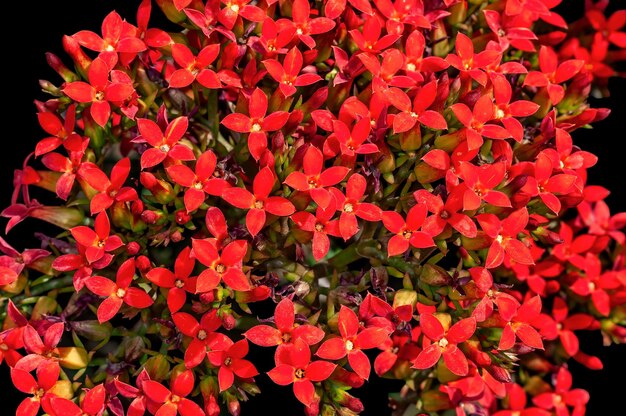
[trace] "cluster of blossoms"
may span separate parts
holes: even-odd
[[[149,27],[151,0],[143,0],[133,24],[112,11],[103,21],[101,33],[82,31],[62,39],[74,69],[52,53],[46,59],[63,81],[40,83],[51,99],[37,103],[39,123],[46,134],[15,175],[12,204],[1,213],[8,219],[7,232],[29,217],[57,226],[54,237],[41,235],[41,248],[20,252],[0,238],[0,361],[9,365],[14,386],[28,395],[17,409],[18,416],[51,415],[239,415],[242,403],[260,391],[254,381],[264,376],[292,391],[307,415],[354,415],[364,410],[361,402],[348,392],[374,375],[406,382],[390,402],[395,414],[566,415],[582,415],[590,396],[574,386],[567,364],[571,358],[594,370],[603,364],[578,344],[577,331],[600,330],[607,342],[626,342],[626,213],[611,215],[605,201],[607,189],[586,184],[587,170],[598,160],[572,144],[571,132],[608,116],[609,111],[588,106],[589,94],[605,95],[616,63],[626,59],[626,10],[604,17],[608,1],[587,2],[585,15],[569,26],[554,9],[561,0],[256,0],[156,0],[164,16],[184,29],[176,34]],[[251,348],[274,348],[274,363],[253,363],[247,356]]]

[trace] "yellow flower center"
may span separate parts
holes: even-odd
[[[354,345],[352,341],[348,340],[345,343],[346,350],[349,352],[353,350],[354,349]]]

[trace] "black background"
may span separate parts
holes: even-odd
[[[0,118],[0,209],[9,205],[13,169],[20,168],[24,157],[33,150],[35,143],[44,136],[37,123],[33,99],[46,99],[38,86],[38,79],[48,79],[59,84],[59,77],[46,65],[44,53],[50,51],[62,57],[68,66],[72,63],[62,49],[61,40],[62,34],[72,34],[85,28],[100,33],[100,23],[108,12],[115,9],[125,18],[134,23],[138,1],[118,0],[55,0],[49,1],[9,1],[2,4],[3,23],[0,27],[1,51],[0,106],[2,114]],[[614,78],[611,82],[612,97],[592,102],[594,106],[612,108],[612,113],[608,120],[597,124],[593,130],[579,130],[574,135],[575,144],[599,156],[599,165],[590,170],[589,183],[603,185],[613,191],[607,200],[613,212],[626,211],[625,172],[626,165],[625,140],[626,106],[624,102],[626,91],[626,80]],[[626,346],[602,347],[600,334],[581,334],[581,349],[587,353],[601,356],[606,367],[601,371],[588,370],[573,362],[570,367],[575,375],[575,385],[589,390],[592,398],[588,407],[588,415],[614,414],[623,399],[626,370]],[[283,415],[302,415],[301,406],[293,397],[289,389],[276,386],[264,375],[257,377],[263,393],[243,406],[243,415],[272,413]],[[390,414],[387,408],[387,393],[398,389],[398,383],[374,378],[367,385],[354,393],[363,399],[366,410],[363,414],[373,416]],[[11,414],[23,397],[10,383],[6,364],[0,367],[0,415]],[[34,221],[29,224],[21,224],[10,233],[8,240],[18,248],[22,248],[31,241],[30,237],[40,224]],[[582,0],[566,0],[567,7],[561,10],[570,20],[582,15]],[[254,355],[266,363],[271,363],[271,356],[255,349]],[[164,22],[160,12],[155,6],[152,22]],[[5,220],[1,220],[0,228],[4,228]],[[269,370],[260,366],[261,371]]]

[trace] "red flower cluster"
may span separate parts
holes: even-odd
[[[43,84],[52,98],[38,104],[38,120],[46,135],[15,175],[12,205],[1,213],[9,219],[6,233],[29,216],[62,228],[56,237],[43,237],[43,248],[19,252],[0,237],[0,320],[0,363],[7,362],[15,388],[28,395],[17,409],[18,416],[51,415],[197,415],[240,414],[240,404],[260,391],[254,380],[266,376],[279,386],[290,386],[308,415],[358,414],[364,406],[348,392],[374,375],[406,381],[402,394],[394,396],[394,414],[438,413],[512,415],[583,415],[589,395],[574,387],[567,363],[571,358],[594,370],[603,367],[599,359],[585,353],[576,331],[601,330],[606,341],[626,342],[626,213],[612,215],[603,200],[609,191],[586,183],[588,170],[598,159],[573,145],[571,132],[607,117],[609,110],[591,108],[586,101],[592,89],[604,93],[616,63],[626,58],[626,10],[604,16],[608,1],[587,2],[585,15],[569,26],[555,10],[559,0],[328,0],[312,3],[307,0],[157,0],[163,14],[185,29],[176,34],[149,27],[151,0],[142,0],[134,25],[113,12],[103,21],[101,35],[86,30],[64,38],[63,46],[76,67],[73,72],[53,53],[47,60],[63,81]],[[274,364],[251,362],[249,350],[274,347]]]

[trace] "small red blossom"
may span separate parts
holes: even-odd
[[[207,88],[220,88],[222,85],[217,74],[207,67],[218,57],[220,50],[220,44],[213,44],[206,46],[195,57],[188,47],[182,44],[177,43],[172,46],[172,56],[174,61],[181,67],[173,72],[168,79],[171,88],[183,88],[188,86],[197,80],[200,85]]]
[[[101,414],[105,407],[106,393],[105,387],[102,383],[88,390],[84,397],[80,406],[73,402],[67,399],[59,397],[51,397],[49,400],[49,412],[54,416],[97,416]]]
[[[541,336],[537,330],[529,323],[538,317],[541,311],[541,299],[538,295],[524,301],[510,321],[505,324],[499,344],[498,349],[503,350],[507,350],[513,347],[515,342],[516,336],[525,345],[532,348],[543,349],[543,342]]]
[[[327,209],[317,208],[315,215],[305,211],[302,211],[292,214],[291,218],[300,229],[313,233],[312,248],[313,256],[316,261],[319,261],[325,257],[330,248],[330,241],[328,236],[341,237],[338,220],[331,220],[336,211],[334,199],[331,202]]]
[[[136,266],[134,258],[130,258],[120,265],[116,275],[115,282],[105,277],[99,276],[93,276],[86,280],[85,284],[93,293],[106,298],[98,308],[97,314],[99,322],[105,322],[113,318],[124,303],[132,307],[139,309],[143,309],[152,305],[154,301],[144,290],[130,286],[135,275]]]
[[[155,166],[164,161],[168,157],[174,160],[181,160],[185,161],[194,160],[195,156],[190,148],[180,143],[188,128],[188,117],[181,116],[173,120],[167,126],[164,133],[158,124],[151,120],[147,119],[137,119],[137,125],[139,132],[139,136],[133,140],[136,142],[147,142],[151,147],[141,154],[141,168],[144,169]]]
[[[539,63],[540,71],[532,71],[527,74],[523,85],[546,88],[552,105],[556,105],[561,102],[565,94],[565,90],[561,84],[572,78],[582,69],[584,62],[580,60],[569,60],[559,63],[557,53],[550,47],[546,46],[542,46],[539,53]]]
[[[124,157],[112,168],[110,178],[105,181],[98,181],[98,183],[91,183],[89,184],[100,192],[90,200],[90,207],[92,215],[97,214],[109,208],[115,202],[128,202],[136,200],[138,197],[136,190],[130,186],[128,187],[123,186],[129,175],[131,167],[130,159]]]
[[[85,257],[90,264],[103,258],[105,254],[116,250],[124,245],[124,244],[119,236],[110,234],[110,222],[106,212],[100,212],[96,217],[94,224],[94,230],[86,226],[78,226],[71,229],[71,233],[77,243],[85,247]]]
[[[584,414],[586,405],[589,400],[589,396],[588,392],[582,389],[572,389],[572,378],[571,374],[565,367],[561,367],[554,376],[553,381],[554,387],[554,391],[539,394],[532,399],[533,404],[543,409],[549,410],[553,410],[560,415],[570,415],[568,407],[574,408],[573,415]]]
[[[172,376],[170,384],[171,391],[155,380],[147,380],[143,381],[142,386],[143,391],[147,398],[154,403],[152,412],[156,415],[169,415],[174,416],[179,413],[181,416],[200,415],[205,415],[200,406],[187,397],[192,391],[194,387],[194,373],[189,369]]]
[[[431,314],[420,314],[420,327],[423,333],[432,343],[426,347],[419,354],[413,363],[413,366],[418,369],[426,369],[435,365],[439,360],[442,355],[447,368],[453,373],[460,376],[464,376],[468,374],[469,369],[467,359],[463,352],[458,348],[458,345],[468,340],[473,335],[476,330],[476,321],[473,317],[460,320],[446,330],[436,316]]]
[[[425,232],[420,230],[427,215],[427,209],[426,205],[418,204],[411,208],[407,214],[406,219],[406,223],[402,215],[394,211],[384,211],[382,214],[382,220],[386,229],[395,234],[389,241],[388,246],[388,256],[394,256],[404,253],[411,246],[415,248],[425,248],[435,246],[432,236]]]
[[[101,29],[102,36],[90,31],[84,30],[78,32],[72,36],[78,43],[87,48],[94,51],[112,53],[110,52],[125,53],[137,53],[146,50],[146,45],[142,40],[134,36],[130,26],[123,21],[121,17],[117,12],[113,11],[104,18]]]
[[[528,223],[529,217],[527,209],[524,207],[508,215],[504,220],[500,220],[493,214],[480,214],[475,217],[483,230],[493,241],[489,249],[485,263],[485,268],[492,269],[498,266],[507,258],[521,264],[535,264],[528,247],[518,239],[518,235],[523,232]]]
[[[328,360],[339,360],[347,355],[351,367],[361,378],[368,379],[371,371],[370,361],[362,350],[374,348],[380,345],[389,335],[386,329],[378,327],[365,328],[359,332],[359,325],[358,318],[354,311],[342,305],[338,317],[338,327],[340,336],[327,339],[319,348],[316,353],[320,358]]]
[[[279,83],[280,90],[285,97],[289,97],[296,93],[296,87],[301,87],[311,85],[323,79],[319,75],[312,73],[308,73],[300,74],[303,64],[303,57],[301,52],[294,46],[285,56],[282,64],[274,59],[265,60],[263,63],[269,74],[273,79]]]
[[[250,361],[243,359],[248,353],[249,348],[247,339],[243,339],[233,344],[231,340],[229,347],[208,352],[208,358],[212,365],[219,367],[218,374],[218,379],[220,391],[224,391],[228,389],[233,385],[235,375],[243,379],[249,379],[254,377],[259,374],[254,365]]]
[[[289,298],[285,298],[277,304],[274,315],[274,322],[277,328],[274,328],[268,325],[257,325],[244,333],[245,337],[254,344],[265,347],[294,345],[300,339],[310,346],[317,344],[323,339],[325,334],[323,330],[318,327],[307,324],[295,324],[295,309],[294,304]]]
[[[176,183],[187,188],[185,192],[184,199],[185,207],[188,213],[197,210],[205,200],[206,194],[214,196],[221,196],[224,190],[231,186],[228,182],[222,178],[213,177],[217,161],[215,154],[212,151],[208,150],[197,159],[195,167],[195,172],[185,165],[181,164],[170,165],[167,169],[167,173]]]
[[[332,197],[326,188],[336,185],[344,179],[348,173],[350,169],[342,166],[334,166],[324,169],[324,158],[322,153],[316,146],[310,146],[306,151],[303,160],[303,172],[295,171],[289,174],[285,180],[286,184],[299,191],[304,192],[308,191],[311,197],[321,209],[327,210],[332,200]]]
[[[239,113],[232,113],[223,118],[221,122],[227,128],[240,133],[249,133],[248,142],[248,147],[252,156],[257,160],[261,157],[263,153],[267,148],[267,137],[266,133],[279,130],[285,125],[289,117],[289,113],[285,111],[275,111],[267,116],[268,101],[264,92],[257,87],[250,96],[248,106],[249,116]]]
[[[350,176],[346,185],[346,196],[335,188],[330,188],[331,193],[335,199],[337,211],[341,212],[339,220],[339,230],[342,237],[347,240],[357,233],[359,229],[358,226],[357,217],[369,221],[380,221],[382,214],[381,208],[374,204],[360,201],[363,197],[365,193],[367,185],[366,179],[361,174],[354,174]]]
[[[89,83],[81,81],[77,81],[66,84],[62,90],[68,97],[80,103],[90,103],[89,112],[91,116],[98,125],[104,127],[110,119],[111,113],[111,103],[118,104],[123,102],[131,96],[135,91],[131,83],[125,82],[127,78],[118,71],[110,68],[106,61],[100,58],[96,58],[91,64],[89,68],[88,77]]]
[[[185,335],[192,338],[185,352],[184,360],[186,368],[193,368],[201,364],[206,356],[209,349],[224,342],[224,334],[214,333],[223,325],[217,314],[217,310],[214,309],[204,314],[199,322],[190,314],[183,312],[173,313],[172,318],[177,328]]]
[[[190,277],[195,265],[195,260],[191,255],[191,247],[185,247],[179,254],[176,259],[174,266],[174,272],[162,267],[154,268],[146,273],[146,278],[160,287],[169,289],[167,296],[167,304],[171,314],[180,310],[186,302],[186,293],[196,294],[196,288],[197,276]]]
[[[427,110],[433,103],[436,98],[437,92],[437,82],[435,81],[427,84],[418,90],[412,104],[409,97],[401,90],[393,88],[388,91],[388,98],[392,105],[402,111],[393,117],[393,129],[394,133],[401,133],[411,130],[418,122],[427,127],[437,130],[447,129],[447,123],[441,114],[436,111],[431,110]]]
[[[328,379],[338,365],[329,362],[320,360],[311,362],[311,355],[309,345],[301,339],[296,339],[293,344],[282,357],[284,358],[276,364],[278,365],[268,372],[269,377],[278,385],[286,386],[293,383],[293,392],[297,399],[306,406],[310,406],[314,402],[315,392],[314,382],[320,382]]]
[[[465,126],[462,130],[465,134],[469,150],[478,149],[483,145],[483,137],[502,140],[511,137],[511,133],[504,128],[495,124],[487,123],[497,118],[497,112],[496,107],[489,95],[482,95],[475,104],[473,110],[470,110],[468,106],[462,103],[458,103],[451,106],[451,108],[458,120]]]
[[[270,195],[275,183],[275,179],[274,175],[269,167],[264,167],[255,177],[253,183],[253,193],[243,188],[234,187],[226,189],[222,194],[222,198],[234,206],[241,209],[248,210],[246,217],[246,226],[251,235],[255,236],[259,233],[266,223],[267,219],[266,213],[278,216],[289,216],[295,212],[295,208],[291,202],[285,198]]]
[[[236,240],[230,243],[221,249],[221,253],[217,250],[216,242],[210,239],[192,239],[193,255],[199,262],[208,268],[201,272],[196,282],[196,293],[202,293],[207,292],[216,288],[222,280],[226,286],[234,290],[245,291],[252,289],[249,280],[242,270],[241,266],[243,258],[246,254],[248,243],[244,240]]]

